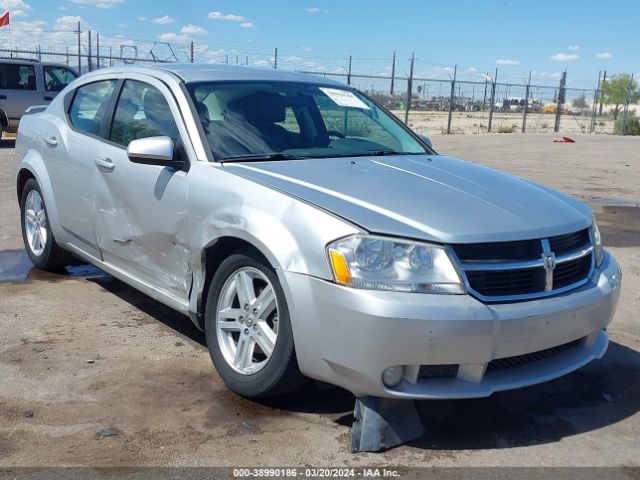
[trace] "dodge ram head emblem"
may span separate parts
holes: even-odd
[[[553,290],[553,272],[556,266],[556,255],[552,252],[544,252],[542,255],[543,262],[543,266],[545,270],[546,274],[545,281],[545,290],[549,291]]]

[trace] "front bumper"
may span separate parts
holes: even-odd
[[[290,311],[298,361],[302,372],[312,378],[343,387],[359,396],[368,395],[393,398],[467,398],[488,396],[496,391],[517,388],[550,380],[568,373],[605,354],[608,343],[606,328],[612,318],[619,298],[621,271],[614,258],[607,253],[600,268],[596,269],[590,283],[568,293],[545,299],[505,304],[484,304],[469,295],[435,295],[359,290],[340,286],[314,277],[288,272],[280,272]],[[569,343],[571,347],[537,360],[521,363],[511,368],[487,369],[488,362],[538,352]],[[457,365],[452,378],[419,378],[420,366]],[[400,365],[405,367],[405,378],[396,388],[386,388],[381,379],[384,369]]]

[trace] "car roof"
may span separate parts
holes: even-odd
[[[36,59],[28,58],[18,58],[14,57],[12,58],[8,58],[0,57],[0,63],[7,64],[22,64],[20,65],[29,64],[39,64],[47,66],[56,66],[68,68],[72,68],[66,65],[61,63],[51,62],[42,62]]]
[[[192,83],[208,81],[281,81],[330,85],[345,87],[343,83],[328,79],[318,75],[307,74],[271,69],[221,64],[173,64],[164,63],[142,67],[169,72],[177,76],[186,83]],[[141,67],[137,64],[136,68]]]

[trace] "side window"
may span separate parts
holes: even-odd
[[[88,134],[99,135],[101,128],[106,117],[108,106],[117,82],[116,80],[109,80],[92,83],[82,86],[77,89],[69,111],[69,119],[71,123],[76,129]]]
[[[110,136],[110,141],[126,147],[131,141],[142,138],[161,136],[168,136],[176,143],[179,138],[179,131],[169,106],[163,94],[153,86],[139,81],[127,80],[124,85],[123,89],[117,104],[113,119]]]
[[[77,77],[69,68],[54,66],[44,66],[45,86],[46,91],[58,92],[62,90]]]
[[[37,89],[36,80],[35,67],[32,65],[6,64],[0,64],[0,89],[35,91]]]

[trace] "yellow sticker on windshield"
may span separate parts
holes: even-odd
[[[339,106],[344,107],[349,107],[369,110],[369,107],[353,93],[351,91],[339,89],[320,87],[320,90],[326,95],[335,103]]]

